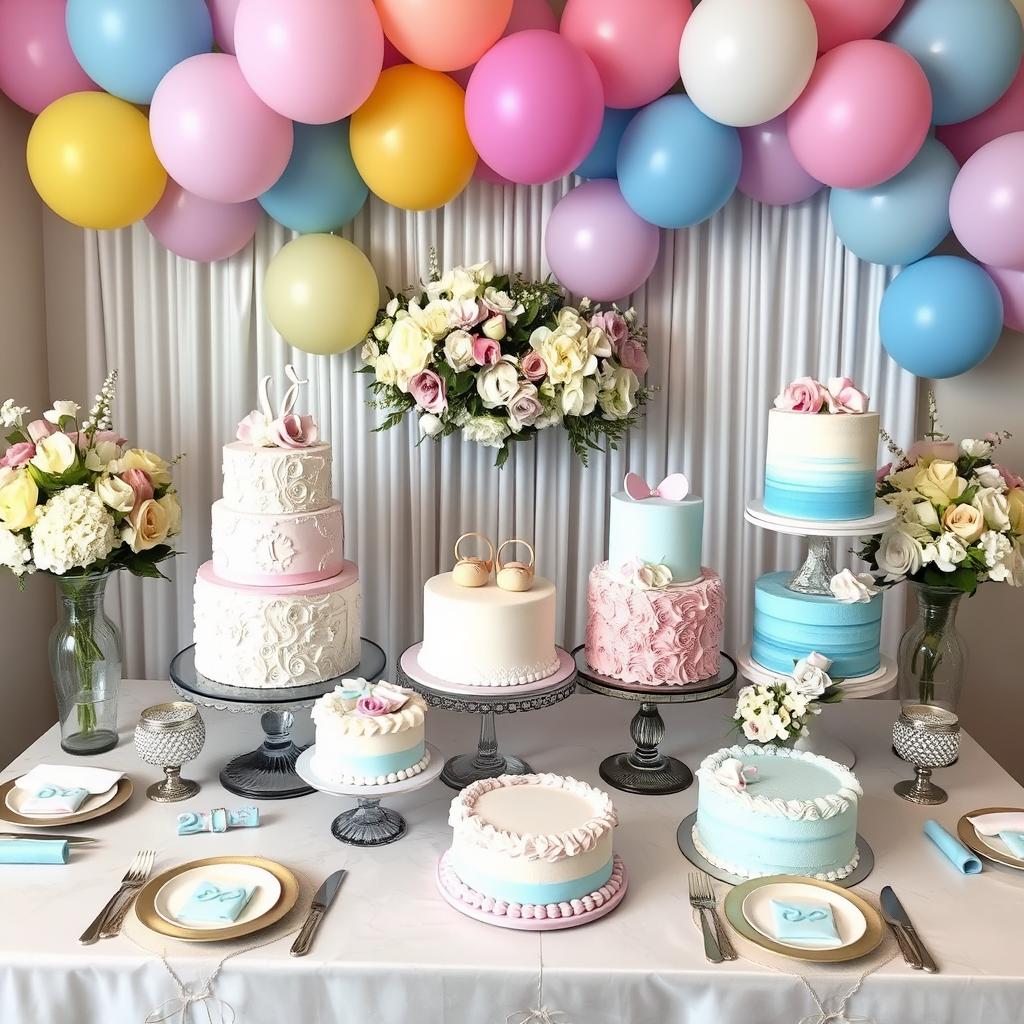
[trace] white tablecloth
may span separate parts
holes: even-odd
[[[453,793],[440,782],[391,802],[410,822],[407,836],[393,845],[364,851],[340,845],[329,833],[330,820],[352,802],[320,794],[261,805],[264,823],[260,828],[178,838],[173,823],[180,806],[147,802],[143,789],[157,774],[136,759],[130,733],[141,708],[172,696],[164,682],[125,682],[121,702],[122,743],[96,763],[129,771],[138,788],[129,805],[111,816],[76,828],[101,840],[93,849],[75,849],[68,867],[0,867],[0,1021],[9,1024],[136,1022],[175,993],[163,965],[121,937],[82,948],[76,938],[110,894],[135,850],[153,846],[159,853],[156,871],[196,858],[239,852],[277,858],[314,884],[336,867],[348,867],[350,874],[307,959],[290,959],[288,938],[227,963],[215,991],[235,1008],[240,1024],[502,1024],[510,1013],[538,1006],[539,969],[543,961],[543,1002],[574,1024],[794,1024],[814,1009],[799,980],[744,962],[718,967],[707,964],[686,903],[686,869],[675,842],[676,825],[695,808],[696,788],[668,797],[641,797],[611,791],[622,818],[615,845],[630,870],[630,893],[610,916],[590,926],[559,932],[520,934],[465,919],[442,902],[434,887],[435,863],[448,844],[447,809]],[[923,1022],[1003,1024],[1024,1019],[1024,873],[987,864],[981,876],[961,877],[920,832],[930,815],[951,829],[962,812],[986,805],[1024,806],[1024,791],[972,740],[964,735],[960,762],[936,776],[951,794],[943,808],[917,808],[894,797],[891,785],[910,771],[889,750],[894,703],[863,700],[827,709],[822,721],[856,750],[864,792],[859,829],[873,847],[877,863],[865,889],[894,885],[940,965],[941,974],[926,977],[895,960],[867,979],[849,1012],[880,1024]],[[629,747],[628,726],[634,704],[581,693],[553,709],[498,718],[499,744],[526,757],[536,770],[570,774],[601,786],[596,766],[604,756]],[[184,773],[204,786],[189,808],[244,804],[219,786],[217,772],[228,756],[256,746],[260,730],[254,718],[204,711],[209,735],[205,751]],[[669,731],[664,748],[693,766],[726,738],[728,702],[663,707]],[[448,755],[475,747],[477,718],[431,711],[427,736]],[[65,762],[53,728],[1,774],[5,781],[41,761]],[[192,946],[173,965],[186,981],[202,980],[219,958],[213,947]],[[814,987],[829,996],[850,982],[815,974]],[[299,737],[310,734],[304,714]]]

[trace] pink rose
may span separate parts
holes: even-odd
[[[615,311],[605,311],[592,316],[589,322],[589,327],[603,330],[609,337],[612,347],[613,353],[617,355],[620,344],[629,336],[628,326],[623,316]]]
[[[923,440],[914,443],[907,453],[907,465],[912,465],[923,458],[934,459],[941,459],[955,462],[958,454],[956,444],[951,441],[935,441]]]
[[[867,395],[855,387],[852,380],[846,377],[838,377],[829,379],[826,399],[831,413],[842,413],[861,414],[867,412],[869,400]]]
[[[272,421],[267,430],[267,437],[274,445],[284,448],[296,449],[308,447],[316,443],[319,436],[318,428],[312,416],[307,415],[303,416],[290,413]]]
[[[154,497],[154,489],[150,478],[146,472],[140,469],[129,469],[120,475],[120,478],[132,488],[135,498],[133,512],[139,509],[142,503]]]
[[[649,362],[647,354],[641,342],[633,336],[627,336],[620,344],[618,350],[618,358],[621,365],[625,368],[633,371],[639,377],[643,377],[649,369]]]
[[[38,419],[29,423],[25,429],[33,443],[37,444],[45,438],[56,431],[56,427],[44,419]]]
[[[999,464],[993,464],[1002,477],[1008,489],[1014,489],[1024,487],[1024,479],[1005,467]]]
[[[892,461],[877,469],[875,478],[876,480],[876,484],[882,483],[888,475],[892,472],[893,468]]]
[[[4,455],[0,460],[0,467],[16,469],[26,464],[35,454],[36,446],[30,442],[17,442],[9,447]]]
[[[239,423],[236,432],[236,438],[241,442],[256,447],[265,446],[268,442],[268,434],[270,423],[266,415],[258,411],[252,411]]]
[[[785,387],[781,394],[776,397],[774,401],[775,408],[785,410],[803,413],[818,413],[825,404],[828,397],[828,392],[820,383],[807,376],[798,379]]]
[[[522,372],[526,378],[535,384],[544,378],[547,373],[547,367],[543,358],[535,351],[531,351],[522,358],[521,365]]]
[[[484,366],[496,364],[501,358],[500,345],[494,340],[482,336],[473,338],[473,358],[477,365]]]
[[[450,323],[453,328],[466,329],[473,327],[487,316],[486,306],[482,308],[473,298],[454,301],[449,310]]]
[[[409,393],[414,399],[419,407],[425,411],[436,415],[442,413],[447,409],[446,386],[445,381],[434,371],[426,369],[411,377],[409,381]]]
[[[359,714],[368,717],[376,717],[388,714],[390,711],[390,703],[370,695],[364,695],[357,700],[357,710]]]

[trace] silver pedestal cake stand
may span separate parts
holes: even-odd
[[[335,688],[341,681],[340,677],[306,685],[277,688],[254,688],[231,686],[211,680],[197,671],[194,658],[195,646],[191,645],[177,654],[170,663],[171,686],[183,697],[207,708],[243,714],[258,714],[264,734],[263,742],[256,750],[233,757],[220,772],[220,782],[230,793],[260,799],[285,799],[311,794],[315,789],[302,780],[295,770],[297,760],[303,748],[295,744],[291,737],[295,711],[310,708],[317,699]],[[362,638],[360,663],[346,674],[346,678],[363,678],[373,682],[383,673],[386,659],[383,651],[377,644]]]
[[[495,715],[539,710],[564,700],[574,692],[576,684],[576,667],[571,656],[558,647],[559,667],[553,675],[538,682],[508,687],[481,687],[461,686],[443,681],[421,668],[418,657],[422,644],[416,644],[405,651],[399,661],[397,673],[399,683],[414,689],[422,695],[429,706],[443,710],[481,715],[479,744],[475,752],[453,756],[446,762],[440,775],[441,781],[453,789],[460,790],[472,782],[505,774],[519,775],[532,773],[530,765],[520,757],[499,752],[495,727]]]
[[[635,745],[634,751],[615,754],[604,759],[598,768],[601,778],[616,789],[640,795],[664,795],[683,791],[692,784],[693,776],[689,767],[676,758],[661,753],[659,747],[667,731],[658,706],[662,704],[691,703],[719,696],[728,691],[737,676],[737,667],[732,658],[723,653],[719,672],[716,677],[685,687],[641,687],[601,675],[589,666],[583,645],[573,651],[581,687],[590,691],[614,698],[639,702],[639,707],[631,722],[630,733]]]

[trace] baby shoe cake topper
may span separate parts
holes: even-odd
[[[745,766],[738,758],[726,758],[714,772],[715,779],[721,784],[729,788],[744,791],[749,784],[755,782],[758,769],[754,766]]]
[[[689,492],[689,482],[686,476],[680,473],[673,473],[665,477],[660,484],[653,488],[640,476],[635,473],[627,473],[624,482],[624,489],[627,495],[634,501],[639,501],[651,498],[660,498],[665,500],[678,502],[684,500]]]
[[[259,391],[261,409],[250,412],[238,425],[236,436],[239,441],[257,447],[277,447],[295,449],[308,447],[317,443],[319,436],[318,426],[312,416],[294,414],[293,409],[298,396],[299,387],[308,383],[307,379],[300,379],[292,363],[285,366],[285,373],[291,383],[283,396],[276,417],[270,399],[271,376],[265,376],[261,379]]]

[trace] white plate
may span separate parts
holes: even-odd
[[[867,930],[867,922],[863,914],[853,903],[836,893],[810,885],[786,882],[769,884],[753,890],[745,898],[742,905],[742,914],[751,926],[773,941],[797,949],[808,949],[843,948],[859,940]],[[791,900],[826,903],[831,907],[840,942],[829,945],[789,940],[784,942],[776,937],[774,929],[774,915],[771,900]]]
[[[111,801],[117,793],[118,785],[117,783],[104,793],[90,795],[75,812],[69,812],[65,810],[45,813],[33,812],[27,812],[22,809],[23,803],[34,795],[27,790],[21,789],[16,785],[10,789],[5,798],[5,803],[8,809],[24,817],[39,818],[62,818],[89,812],[101,807]]]
[[[272,873],[256,866],[239,863],[201,866],[184,872],[171,879],[160,888],[154,899],[155,908],[160,917],[170,924],[197,930],[212,931],[247,923],[265,914],[275,906],[281,894],[280,882]],[[254,888],[251,898],[234,922],[193,923],[180,920],[178,916],[199,884],[205,881],[224,887],[244,886]]]
[[[976,834],[981,843],[1003,856],[1019,863],[1024,867],[1024,859],[1018,856],[1010,850],[1009,846],[1003,841],[999,835],[991,836],[984,835],[975,829]]]

